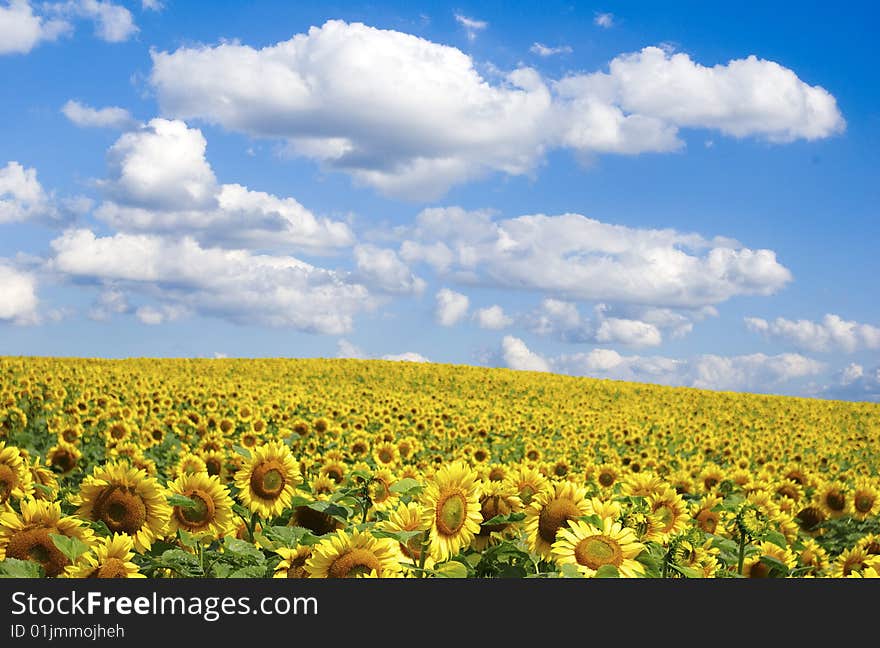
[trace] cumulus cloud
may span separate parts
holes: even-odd
[[[842,351],[848,353],[866,349],[875,350],[880,348],[880,328],[867,324],[844,320],[838,315],[826,314],[820,323],[803,319],[794,321],[779,317],[772,321],[751,317],[745,318],[746,326],[750,331],[791,344],[797,348],[818,352]]]
[[[344,338],[337,341],[337,358],[365,359],[375,358],[377,356],[372,356],[366,353],[360,348]],[[415,352],[405,352],[398,354],[388,354],[380,356],[379,359],[385,360],[411,362],[431,362],[427,357]]]
[[[0,6],[0,55],[17,53],[25,54],[31,51],[35,46],[44,41],[54,41],[60,36],[70,31],[71,27],[65,20],[48,20],[35,14],[28,0],[11,0],[6,6]]]
[[[478,72],[472,58],[460,50],[400,32],[333,20],[283,42],[258,49],[235,41],[212,46],[182,47],[172,52],[153,51],[151,79],[164,115],[204,121],[258,137],[281,139],[292,154],[308,157],[389,195],[420,200],[434,199],[450,187],[495,172],[516,176],[533,173],[548,150],[563,147],[582,153],[633,154],[681,149],[680,128],[710,128],[735,137],[756,136],[776,142],[827,137],[844,130],[845,123],[833,96],[821,87],[807,84],[788,68],[754,56],[708,67],[668,48],[652,47],[615,57],[606,70],[549,80],[528,66],[487,78]]]
[[[480,328],[492,330],[499,330],[507,327],[513,324],[513,319],[505,314],[503,308],[498,305],[493,305],[489,307],[479,309],[475,312],[474,316],[477,321]]]
[[[11,161],[4,167],[0,168],[0,224],[25,221],[41,216],[54,209],[51,205],[49,198],[37,178],[37,172],[35,168],[26,168],[17,162]]]
[[[658,328],[652,324],[636,320],[616,318],[606,318],[601,321],[595,335],[596,342],[605,343],[619,343],[629,346],[659,346],[663,339]]]
[[[455,13],[454,17],[457,22],[462,25],[466,32],[469,40],[474,40],[479,32],[485,30],[488,26],[487,22],[468,17],[459,13]]]
[[[503,338],[501,346],[501,357],[506,367],[518,370],[547,372],[551,370],[548,362],[539,355],[531,352],[522,340],[516,337],[508,335]]]
[[[867,401],[880,401],[880,366],[867,371],[864,366],[856,363],[851,363],[835,374],[835,382],[821,390],[820,395],[829,398],[846,400]]]
[[[351,245],[355,237],[345,223],[317,217],[293,198],[282,198],[237,184],[220,184],[206,157],[207,142],[199,129],[189,128],[183,121],[154,119],[143,128],[123,134],[108,150],[110,177],[100,183],[108,198],[95,212],[98,218],[120,231],[196,235],[213,243],[252,248],[296,248],[317,254]]]
[[[571,47],[566,45],[554,47],[549,47],[538,42],[534,42],[529,51],[542,57],[547,57],[560,54],[569,54],[574,51]]]
[[[459,208],[431,208],[420,212],[414,227],[397,231],[402,238],[401,257],[411,263],[426,262],[439,272],[459,281],[538,291],[571,301],[594,300],[670,308],[696,309],[720,303],[738,295],[772,295],[791,281],[791,272],[777,261],[773,250],[747,248],[735,241],[719,237],[710,240],[699,235],[667,230],[640,229],[604,223],[578,214],[532,215],[495,221],[486,212],[467,212]]]
[[[316,267],[290,256],[257,255],[248,251],[203,247],[192,238],[169,239],[152,235],[118,234],[101,238],[88,229],[71,229],[51,242],[54,255],[49,264],[50,269],[72,276],[97,281],[112,281],[160,300],[163,306],[225,319],[233,322],[295,328],[302,331],[340,335],[351,331],[355,314],[376,308],[377,301],[362,284],[350,283],[338,273]],[[156,319],[148,311],[147,319]]]
[[[38,300],[36,294],[37,281],[33,274],[26,272],[20,271],[0,259],[0,322],[11,322],[17,324],[33,324],[39,321],[37,311]]]
[[[142,9],[146,11],[161,11],[164,7],[164,3],[159,0],[142,0]]]
[[[437,292],[435,297],[436,301],[435,316],[437,323],[443,326],[453,326],[462,320],[466,315],[469,305],[469,300],[467,296],[453,291],[446,288],[444,288]]]
[[[365,244],[354,247],[354,258],[357,270],[356,275],[358,280],[373,288],[383,292],[399,294],[420,293],[424,290],[426,284],[423,280],[415,276],[394,250],[381,248],[369,244]]]
[[[89,318],[96,321],[107,321],[115,314],[122,314],[131,312],[132,309],[124,292],[114,288],[107,288],[101,292],[93,304],[88,313]]]
[[[614,17],[612,13],[597,13],[594,18],[594,24],[603,28],[608,29],[614,25]]]
[[[66,2],[56,3],[46,5],[49,11],[65,17],[86,19],[92,21],[95,27],[95,34],[102,40],[113,43],[124,42],[136,34],[139,30],[135,24],[131,12],[123,6],[108,1],[96,0],[71,0]]]
[[[609,349],[594,349],[588,352],[561,355],[547,358],[529,349],[522,340],[508,336],[502,340],[500,356],[504,366],[521,369],[523,364],[536,367],[543,366],[543,370],[572,375],[682,386],[716,390],[769,392],[783,390],[790,381],[816,375],[826,367],[823,363],[798,354],[783,354],[771,356],[759,354],[733,356],[703,355],[682,359],[657,356],[624,355]]]
[[[158,325],[168,321],[174,321],[188,314],[187,308],[179,305],[164,305],[157,307],[147,305],[138,308],[135,312],[137,319],[142,323],[148,325]]]
[[[394,361],[417,362],[423,363],[426,362],[430,362],[430,360],[420,354],[413,352],[406,352],[399,354],[391,354],[385,355],[380,359]]]
[[[140,123],[132,117],[127,110],[115,106],[96,109],[74,100],[68,100],[60,110],[71,122],[80,127],[110,128],[124,130],[137,127]]]

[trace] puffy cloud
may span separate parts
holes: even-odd
[[[530,350],[522,340],[507,335],[502,342],[500,356],[506,367],[519,368],[525,365],[565,374],[693,387],[705,389],[761,392],[782,390],[790,381],[816,375],[824,369],[824,364],[797,354],[783,354],[772,356],[757,354],[734,356],[703,355],[685,359],[679,359],[657,356],[623,355],[611,349],[594,349],[589,352],[562,355],[548,359]]]
[[[611,13],[596,13],[594,20],[594,24],[603,28],[608,29],[614,25],[614,15]]]
[[[836,374],[834,383],[821,390],[820,395],[828,398],[863,401],[880,401],[880,366],[867,371],[861,364],[851,363]]]
[[[671,308],[699,308],[723,302],[736,295],[771,295],[791,281],[791,272],[778,262],[772,249],[751,250],[734,241],[718,237],[708,240],[699,235],[667,230],[640,229],[605,223],[577,214],[523,216],[494,222],[485,212],[466,212],[458,208],[423,210],[413,228],[398,232],[405,240],[401,247],[401,256],[412,263],[419,258],[430,264],[437,259],[443,263],[434,268],[460,281],[539,291],[567,300],[595,300]],[[441,243],[448,254],[435,253]]]
[[[37,179],[37,172],[35,168],[26,168],[17,162],[11,161],[4,167],[0,168],[0,224],[25,221],[45,218],[52,219],[57,216],[57,209]]]
[[[293,198],[281,198],[236,184],[219,184],[205,154],[207,143],[201,131],[176,120],[153,119],[143,128],[123,134],[108,151],[110,178],[100,183],[110,198],[96,210],[97,217],[123,232],[144,232],[197,235],[214,243],[251,248],[293,247],[316,253],[352,245],[355,237],[345,223],[317,217]]]
[[[80,127],[114,128],[124,130],[136,127],[140,124],[127,110],[116,106],[96,109],[74,100],[68,100],[61,109],[62,113],[73,123]]]
[[[436,300],[435,319],[440,325],[449,327],[455,325],[465,317],[469,306],[469,300],[467,296],[445,288],[436,293]]]
[[[401,294],[414,293],[421,293],[425,287],[425,282],[414,275],[406,264],[402,262],[394,250],[380,248],[373,245],[366,244],[355,247],[354,252],[354,258],[357,269],[356,275],[359,280],[367,285],[384,292]]]
[[[771,338],[784,341],[798,348],[819,352],[841,351],[850,353],[863,349],[880,349],[880,328],[867,324],[844,320],[836,314],[826,314],[820,323],[802,319],[795,321],[779,317],[770,322],[761,318],[745,318],[746,327],[752,332],[759,333]]]
[[[497,304],[489,307],[478,309],[474,316],[477,321],[480,328],[492,330],[499,330],[508,327],[513,323],[513,319],[505,314],[503,308]]]
[[[801,81],[791,69],[752,56],[709,67],[666,49],[651,47],[614,58],[606,71],[546,79],[533,69],[524,66],[505,74],[480,75],[471,57],[459,50],[401,32],[334,20],[285,41],[260,49],[237,43],[180,48],[172,52],[153,52],[151,79],[164,114],[185,119],[198,118],[251,136],[282,139],[291,153],[313,159],[389,195],[422,200],[432,200],[454,185],[495,172],[518,176],[534,172],[549,149],[565,147],[581,152],[633,154],[681,149],[680,128],[711,128],[736,137],[756,136],[778,142],[829,137],[846,126],[831,93]]]
[[[161,11],[164,7],[164,3],[160,0],[142,0],[142,9],[146,11]]]
[[[368,357],[363,350],[345,338],[342,338],[337,341],[337,358],[366,359]]]
[[[89,318],[96,321],[107,321],[115,314],[123,314],[131,311],[131,307],[124,292],[114,288],[109,288],[102,291],[90,309],[88,315]]]
[[[430,360],[420,354],[413,352],[405,352],[400,354],[391,354],[382,356],[383,360],[413,362],[419,362],[421,363],[430,362]]]
[[[501,346],[501,357],[505,365],[511,369],[531,371],[537,371],[546,372],[550,371],[550,365],[545,359],[531,351],[522,340],[516,337],[508,335],[503,338]]]
[[[178,305],[164,305],[159,308],[147,305],[141,307],[136,310],[135,314],[139,321],[148,325],[158,325],[168,321],[173,321],[182,317],[188,314],[187,309]]]
[[[485,30],[488,26],[487,22],[468,17],[459,13],[455,13],[454,16],[456,22],[463,26],[466,31],[469,40],[474,40],[479,32]]]
[[[11,0],[6,6],[0,6],[0,55],[16,53],[27,53],[42,41],[52,41],[71,30],[71,26],[64,20],[48,20],[34,14],[31,6],[28,0]]]
[[[595,335],[596,342],[605,343],[619,343],[630,346],[659,346],[662,341],[662,336],[658,328],[652,324],[636,320],[613,318],[608,318],[601,321]]]
[[[95,34],[102,40],[113,43],[126,41],[140,30],[134,23],[131,12],[123,6],[108,1],[94,0],[68,0],[70,1],[46,5],[48,9],[57,14],[69,17],[78,17],[93,21],[95,25]]]
[[[569,54],[573,52],[573,49],[569,46],[548,47],[538,42],[534,42],[529,51],[542,57],[547,57],[560,54]]]
[[[256,323],[327,334],[344,334],[351,330],[354,314],[375,308],[377,302],[363,285],[351,283],[337,273],[316,267],[290,256],[257,255],[247,251],[201,247],[193,238],[170,239],[149,235],[118,234],[99,238],[89,230],[73,228],[51,242],[54,255],[49,268],[75,277],[116,282],[160,300],[163,307],[182,309],[239,323]],[[147,320],[156,318],[147,312]]]
[[[38,300],[36,294],[37,281],[31,273],[20,271],[0,260],[0,322],[12,322],[18,324],[33,324],[39,320],[37,313]]]

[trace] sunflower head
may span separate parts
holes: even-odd
[[[279,516],[283,510],[289,506],[296,488],[302,482],[297,464],[289,448],[281,442],[271,441],[253,449],[250,460],[235,476],[235,483],[239,490],[239,497],[244,505],[254,512],[265,518]]]

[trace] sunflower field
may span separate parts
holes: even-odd
[[[411,578],[867,578],[880,572],[880,405],[705,391],[487,368],[381,361],[307,359],[205,360],[108,360],[0,357],[0,575],[7,577],[292,578],[396,577]]]

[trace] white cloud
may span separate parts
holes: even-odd
[[[487,78],[478,73],[474,61],[462,51],[404,33],[336,20],[261,50],[232,41],[214,46],[182,47],[173,52],[152,52],[153,68],[150,78],[164,114],[184,119],[201,119],[233,131],[284,141],[290,153],[308,157],[389,195],[430,201],[452,186],[496,171],[515,176],[533,173],[549,149],[564,147],[583,153],[634,153],[671,151],[683,147],[678,128],[712,128],[737,137],[756,136],[779,142],[827,137],[845,128],[833,96],[822,88],[803,83],[792,70],[754,56],[710,67],[656,46],[613,58],[606,73],[572,74],[554,82],[528,66]]]
[[[571,47],[566,45],[554,47],[549,47],[538,42],[534,42],[529,51],[542,57],[547,57],[560,54],[569,54],[574,51]]]
[[[54,13],[67,17],[76,17],[91,20],[95,26],[95,34],[104,41],[114,43],[126,41],[139,31],[134,22],[131,12],[123,6],[108,1],[94,0],[70,0],[66,2],[47,4],[47,8]]]
[[[51,242],[54,255],[49,265],[50,269],[76,277],[116,282],[160,300],[162,306],[221,318],[240,323],[287,327],[304,331],[339,335],[351,331],[356,313],[374,309],[378,302],[363,285],[349,282],[336,272],[321,269],[289,256],[256,255],[247,251],[201,247],[193,238],[171,239],[148,235],[119,234],[100,238],[87,229],[69,230]]]
[[[179,235],[186,234],[196,235],[215,243],[251,248],[277,249],[291,247],[317,253],[351,245],[355,237],[345,223],[317,217],[293,198],[281,198],[236,184],[219,184],[205,154],[207,143],[200,130],[187,127],[184,122],[153,118],[144,128],[123,134],[108,151],[110,178],[100,183],[110,199],[97,209],[96,216],[117,229],[126,232],[149,232]]]
[[[492,330],[499,330],[508,327],[513,323],[513,319],[505,314],[503,308],[498,305],[493,305],[489,307],[478,309],[474,315],[480,328]]]
[[[537,354],[533,353],[522,340],[516,337],[508,335],[503,338],[501,348],[501,357],[505,365],[509,368],[518,370],[547,372],[550,371],[550,366],[546,360]]]
[[[459,13],[455,13],[454,16],[456,22],[463,26],[467,34],[468,40],[474,40],[479,32],[486,29],[488,26],[488,22],[470,18]]]
[[[750,331],[791,344],[797,348],[818,352],[842,351],[848,353],[864,349],[876,350],[880,348],[880,328],[867,324],[844,320],[836,314],[826,314],[820,323],[802,319],[794,321],[779,317],[771,322],[760,318],[745,317],[746,326]]]
[[[70,31],[71,27],[67,22],[60,20],[47,20],[34,14],[30,3],[26,0],[12,0],[5,6],[0,6],[0,55],[16,53],[26,54],[42,41],[52,41]]]
[[[50,197],[44,190],[37,178],[37,172],[35,168],[26,168],[17,162],[11,161],[4,167],[0,167],[0,224],[27,221],[38,219],[47,219],[51,220],[57,217],[57,210]]]
[[[425,287],[425,282],[414,275],[406,264],[402,262],[394,250],[380,248],[373,245],[366,244],[356,246],[354,250],[354,258],[357,269],[356,275],[359,280],[369,286],[384,292],[400,294],[415,293],[421,293]]]
[[[836,374],[834,383],[821,390],[820,395],[828,398],[875,402],[880,401],[880,366],[869,370],[857,363],[851,363]]]
[[[174,321],[188,314],[187,308],[176,305],[164,305],[159,307],[155,307],[147,305],[141,307],[136,310],[135,315],[141,323],[149,325],[158,325],[168,321]]]
[[[413,352],[405,352],[400,354],[391,354],[382,356],[383,360],[413,362],[419,362],[421,363],[430,362],[430,360],[420,354]]]
[[[458,208],[423,210],[414,227],[397,231],[402,238],[401,256],[411,264],[421,259],[430,264],[438,257],[444,264],[434,269],[460,281],[539,291],[572,301],[595,300],[671,308],[699,308],[719,303],[738,295],[771,295],[791,281],[791,272],[777,261],[773,250],[752,250],[726,238],[706,239],[699,235],[667,230],[639,229],[605,223],[576,214],[523,216],[494,222],[486,212],[466,212]],[[426,254],[429,245],[433,250],[441,242],[449,255]]]
[[[164,7],[164,3],[160,0],[142,0],[141,4],[144,11],[161,11]]]
[[[594,24],[603,28],[608,29],[614,25],[614,17],[612,13],[596,13],[594,20]]]
[[[693,387],[702,389],[763,392],[780,390],[790,381],[816,375],[825,368],[825,364],[797,354],[783,354],[772,356],[757,354],[734,356],[701,355],[688,359],[678,359],[659,356],[624,355],[609,349],[594,349],[587,353],[565,354],[552,358],[546,358],[532,351],[519,339],[508,336],[502,341],[501,358],[506,367],[522,368],[514,365],[545,366],[544,370],[573,375]]]
[[[32,324],[37,323],[39,319],[37,312],[38,300],[36,294],[37,281],[31,273],[19,271],[0,260],[0,322],[10,322],[18,324]]]
[[[126,110],[115,106],[96,109],[74,100],[70,100],[64,104],[61,110],[66,117],[77,126],[82,127],[110,128],[124,130],[137,127],[141,124]]]
[[[368,357],[363,350],[346,339],[342,338],[337,341],[337,353],[336,357],[339,358],[365,359]]]
[[[595,336],[596,341],[603,343],[619,343],[630,346],[659,346],[663,339],[658,328],[652,324],[636,320],[613,318],[608,318],[601,321]]]
[[[109,288],[102,291],[90,309],[88,315],[89,318],[96,321],[107,321],[115,314],[123,314],[131,311],[131,307],[124,292],[114,288]]]
[[[454,325],[461,321],[466,315],[469,305],[469,300],[467,296],[445,288],[437,292],[435,297],[436,301],[435,319],[440,325],[449,327]]]

